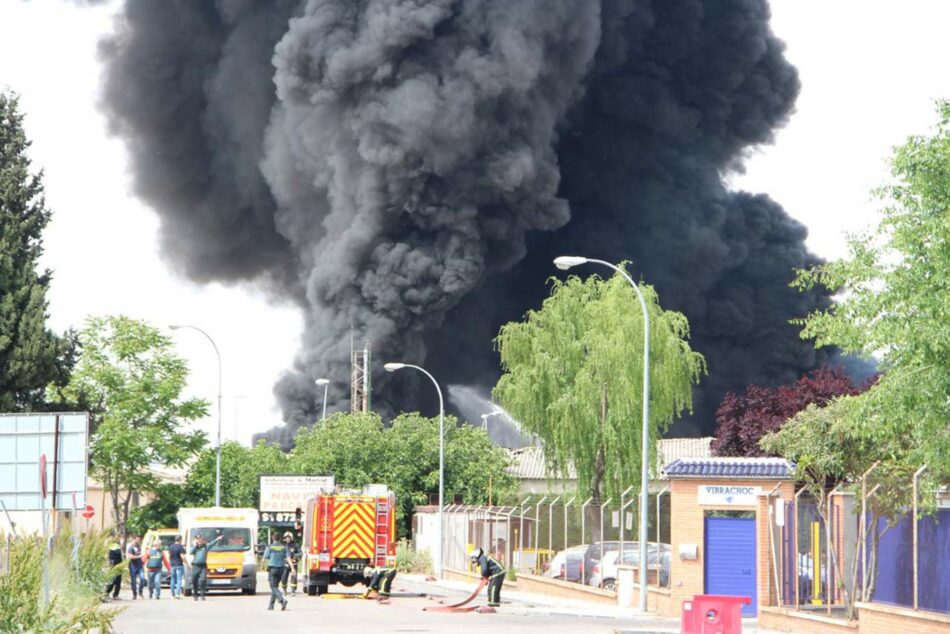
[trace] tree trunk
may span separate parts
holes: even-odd
[[[590,540],[590,544],[599,540],[600,530],[600,510],[599,505],[602,500],[603,481],[605,470],[605,450],[603,444],[603,428],[605,427],[608,410],[608,392],[607,383],[603,384],[600,422],[601,426],[601,441],[598,447],[594,467],[594,473],[590,487],[590,494],[597,506],[587,506],[587,524],[590,528],[588,534],[593,536]],[[582,536],[582,541],[587,537]]]

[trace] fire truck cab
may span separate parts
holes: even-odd
[[[306,592],[311,596],[326,593],[329,585],[337,583],[347,586],[367,583],[362,571],[368,566],[382,566],[395,561],[395,496],[385,485],[369,485],[361,492],[346,492],[319,495],[308,501],[304,530],[304,559],[301,575]]]

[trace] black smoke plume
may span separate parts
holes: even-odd
[[[804,248],[805,229],[766,196],[728,192],[722,174],[739,166],[748,148],[768,141],[790,114],[800,83],[769,26],[765,0],[612,0],[573,2],[537,0],[127,0],[101,53],[107,68],[102,105],[132,153],[136,191],[161,214],[163,247],[174,264],[195,280],[256,281],[276,297],[296,302],[305,314],[305,330],[296,365],[275,387],[288,426],[272,433],[286,446],[299,426],[313,423],[320,397],[312,379],[326,375],[335,381],[337,405],[345,405],[351,332],[374,343],[375,359],[423,362],[445,383],[492,386],[499,370],[490,343],[500,324],[539,304],[554,255],[573,254],[633,262],[632,270],[657,288],[664,305],[687,313],[695,347],[707,356],[711,373],[698,394],[696,414],[679,433],[711,431],[711,414],[725,390],[791,380],[816,364],[815,352],[786,321],[827,302],[827,298],[788,289],[793,269],[816,261]],[[413,375],[394,381],[377,372],[375,403],[387,408],[417,407]]]

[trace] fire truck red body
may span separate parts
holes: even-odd
[[[391,491],[378,485],[370,485],[363,493],[345,493],[323,494],[311,499],[307,506],[304,543],[303,580],[306,591],[309,595],[324,594],[330,584],[339,583],[348,586],[368,582],[362,573],[367,566],[382,566],[395,561],[395,497]]]

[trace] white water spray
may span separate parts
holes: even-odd
[[[503,408],[481,395],[478,389],[469,386],[457,385],[448,385],[448,391],[449,399],[458,409],[465,421],[474,426],[485,426],[486,430],[491,441],[497,445],[508,448],[517,448],[539,444],[534,436],[523,431],[519,423]],[[482,415],[488,415],[484,420]]]

